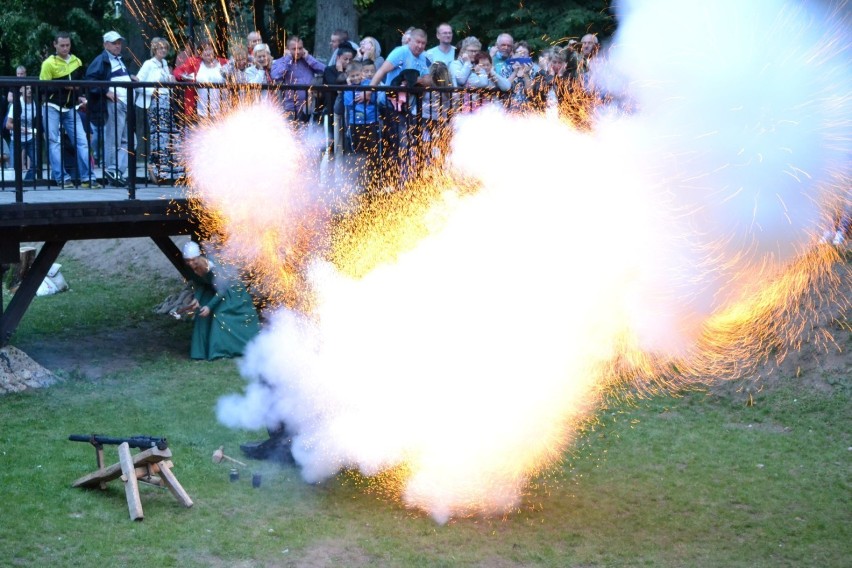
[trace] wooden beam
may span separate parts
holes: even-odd
[[[102,482],[106,483],[121,476],[122,472],[120,462],[104,468],[103,468],[77,479],[72,485],[72,487],[85,487],[92,488],[97,486]],[[133,466],[137,467],[144,464],[161,462],[172,457],[170,449],[160,450],[155,447],[139,453],[133,456]]]
[[[186,280],[192,280],[193,273],[186,264],[182,256],[182,253],[169,237],[151,236],[151,238],[160,249]]]
[[[125,491],[129,513],[131,520],[141,520],[144,518],[139,491],[134,460],[131,454],[128,443],[124,442],[118,446],[119,462],[122,473],[121,477],[125,485]]]
[[[172,466],[171,462],[163,462],[159,464],[159,474],[163,481],[174,496],[181,504],[188,508],[193,506],[193,502],[169,468]]]

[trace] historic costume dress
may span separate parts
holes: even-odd
[[[196,299],[202,307],[208,307],[211,313],[206,317],[200,317],[196,314],[193,330],[190,355],[192,359],[202,359],[211,360],[224,357],[228,358],[242,355],[246,345],[259,331],[258,315],[250,295],[244,286],[237,281],[231,282],[218,279],[214,271],[215,265],[210,260],[210,270],[203,276],[193,275],[192,281]]]

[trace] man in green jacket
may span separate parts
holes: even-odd
[[[62,187],[71,186],[72,178],[63,166],[62,157],[62,143],[60,133],[60,124],[76,148],[76,167],[72,167],[83,188],[99,188],[100,186],[91,176],[88,138],[77,110],[86,104],[87,100],[79,89],[68,85],[69,80],[83,80],[83,65],[81,60],[71,53],[71,41],[69,32],[57,32],[53,43],[56,53],[45,60],[42,64],[39,79],[43,81],[49,81],[42,90],[44,106],[43,111],[44,130],[48,138],[48,155],[52,180]]]

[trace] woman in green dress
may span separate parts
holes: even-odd
[[[191,282],[194,289],[194,300],[189,308],[195,311],[190,357],[194,359],[211,360],[219,358],[228,358],[242,355],[247,344],[259,331],[259,318],[251,297],[244,285],[237,280],[230,280],[215,272],[217,268],[213,262],[201,254],[201,250],[197,243],[190,241],[183,246],[183,258],[194,274]]]

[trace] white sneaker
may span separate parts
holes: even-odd
[[[837,231],[834,236],[832,243],[833,245],[838,246],[843,245],[845,242],[845,236],[842,231]]]

